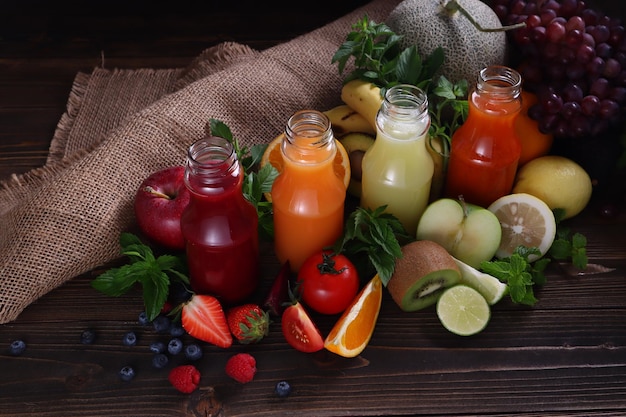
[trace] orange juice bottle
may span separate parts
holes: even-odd
[[[487,207],[498,198],[511,192],[521,152],[521,145],[514,128],[514,122],[521,109],[521,75],[513,69],[503,66],[489,66],[480,71],[476,86],[468,97],[469,110],[467,120],[453,134],[448,165],[445,194],[454,199],[462,195],[465,201],[481,206]]]
[[[345,184],[334,172],[333,163],[337,150],[329,119],[323,113],[312,110],[304,110],[296,113],[288,120],[285,130],[285,136],[281,148],[284,164],[283,169],[274,182],[271,192],[273,211],[275,252],[281,263],[289,260],[292,270],[296,273],[304,261],[315,252],[333,244],[342,235],[346,192]]]

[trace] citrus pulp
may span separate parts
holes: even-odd
[[[363,351],[369,342],[373,333],[378,317],[382,302],[382,283],[378,275],[375,275],[360,291],[332,328],[325,340],[324,347],[330,351],[344,357],[355,357]]]
[[[445,290],[439,299],[436,308],[438,317],[445,328],[453,333],[463,336],[467,336],[475,334],[483,330],[489,321],[491,312],[488,304],[484,297],[476,290],[466,285],[456,285]]]
[[[502,233],[500,245],[496,253],[496,257],[501,258],[509,257],[519,245],[529,248],[536,247],[541,255],[532,254],[527,258],[531,262],[546,254],[555,239],[556,233],[556,222],[553,212],[547,204],[537,197],[524,193],[514,193],[499,198],[488,207],[498,218],[501,224]]]

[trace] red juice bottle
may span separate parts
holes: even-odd
[[[191,200],[181,216],[182,233],[186,240],[186,251],[191,287],[197,293],[214,295],[225,304],[234,304],[246,300],[257,288],[259,281],[259,260],[258,217],[255,207],[242,195],[243,169],[231,144],[225,139],[217,137],[206,137],[196,142],[189,148],[185,172],[185,184],[191,193]]]
[[[453,134],[447,173],[445,193],[447,197],[458,198],[462,195],[466,202],[486,207],[498,198],[511,192],[521,152],[521,146],[514,129],[514,121],[521,109],[521,76],[516,70],[502,66],[489,66],[480,71],[476,86],[468,97],[469,111],[467,119]]]

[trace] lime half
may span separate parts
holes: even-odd
[[[489,305],[494,305],[504,297],[508,292],[508,285],[497,278],[481,271],[455,258],[455,260],[461,272],[461,283],[471,287],[478,291],[486,300]]]
[[[451,332],[463,336],[467,336],[476,334],[483,330],[489,321],[491,312],[489,305],[484,297],[476,290],[466,285],[456,285],[445,290],[437,302],[437,315],[444,327]]]

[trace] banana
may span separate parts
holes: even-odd
[[[341,138],[347,134],[352,133],[363,133],[375,135],[375,131],[364,117],[346,104],[342,104],[324,112],[330,119],[332,126],[333,133],[336,138]]]
[[[366,119],[372,128],[376,131],[376,116],[384,98],[381,95],[380,88],[369,82],[356,79],[344,84],[341,91],[341,97],[342,101],[361,115]]]

